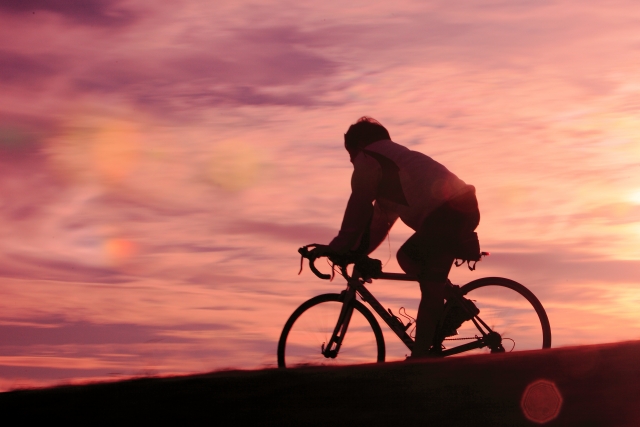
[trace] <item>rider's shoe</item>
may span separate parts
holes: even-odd
[[[452,299],[445,304],[445,315],[442,322],[441,331],[443,337],[447,337],[457,335],[457,330],[464,322],[469,320],[481,312],[471,300],[461,297],[462,304],[464,304],[464,308],[456,301]]]
[[[439,345],[435,345],[430,348],[428,353],[428,357],[431,358],[442,358],[443,356],[442,350],[443,350],[442,346],[440,343]]]
[[[468,299],[463,297],[462,300],[463,304],[464,304],[466,309],[469,314],[469,318],[466,320],[469,320],[474,317],[478,315],[480,311],[477,307],[472,301]]]

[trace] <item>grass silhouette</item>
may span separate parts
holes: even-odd
[[[490,355],[441,359],[422,362],[401,362],[333,368],[311,367],[284,370],[228,371],[182,377],[142,378],[118,382],[13,391],[0,394],[0,409],[5,419],[19,419],[23,423],[33,421],[130,425],[147,424],[276,425],[381,425],[413,423],[424,425],[480,425],[503,426],[532,425],[629,426],[640,425],[640,363],[640,341]]]

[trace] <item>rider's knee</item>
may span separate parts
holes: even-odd
[[[418,275],[420,272],[420,266],[419,262],[410,255],[406,249],[402,248],[396,253],[396,258],[400,267],[401,267],[404,272],[410,275]]]

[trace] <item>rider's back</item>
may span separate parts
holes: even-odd
[[[475,190],[473,186],[468,185],[445,167],[430,157],[419,152],[411,150],[390,140],[381,140],[367,145],[358,156],[369,156],[374,158],[380,166],[381,175],[379,195],[376,203],[382,203],[388,208],[398,213],[403,222],[413,229],[418,229],[426,217],[434,210],[448,200],[464,193]],[[398,195],[399,190],[393,187],[393,181],[399,180],[402,194]],[[355,167],[359,167],[356,158]]]

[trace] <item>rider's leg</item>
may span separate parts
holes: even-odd
[[[404,272],[409,275],[417,276],[421,272],[420,261],[420,253],[418,245],[417,234],[413,234],[401,247],[396,254],[397,261]]]
[[[449,203],[445,203],[430,214],[425,220],[420,228],[398,251],[397,258],[400,265],[406,273],[418,275],[422,296],[416,321],[416,337],[411,357],[423,357],[428,355],[429,349],[433,346],[435,333],[443,313],[444,308],[445,290],[449,272],[454,260],[452,246],[457,236],[460,226],[458,219],[461,215],[453,209]]]
[[[397,258],[401,267],[407,274],[418,275],[422,294],[416,321],[416,338],[411,356],[418,357],[426,356],[430,348],[434,343],[434,335],[443,313],[446,285],[449,272],[454,260],[454,248],[457,241],[465,232],[472,231],[477,227],[480,217],[474,190],[445,203],[433,211],[425,220],[420,228],[398,251]]]
[[[416,335],[411,357],[425,357],[429,354],[429,350],[433,344],[435,332],[443,313],[447,277],[453,261],[452,257],[441,254],[437,256],[433,255],[426,260],[424,252],[421,248],[420,238],[422,233],[415,233],[398,251],[397,258],[400,266],[406,273],[418,276],[421,292],[421,299],[416,320]]]
[[[422,296],[418,311],[416,322],[416,333],[414,345],[412,352],[412,357],[425,357],[429,355],[429,350],[433,344],[435,332],[443,312],[444,291],[446,282],[422,281],[421,279],[420,285]]]

